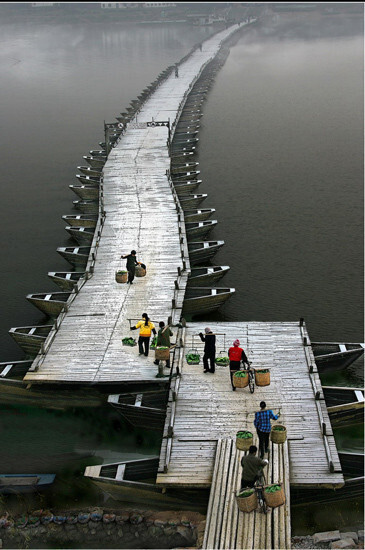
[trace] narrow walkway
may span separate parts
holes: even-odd
[[[24,378],[30,382],[127,382],[156,381],[156,370],[152,358],[138,357],[138,348],[122,347],[122,338],[139,334],[130,332],[128,319],[138,320],[145,311],[156,324],[172,315],[172,302],[175,292],[174,283],[183,264],[176,206],[166,174],[170,161],[167,145],[168,127],[146,127],[138,128],[129,127],[117,146],[110,153],[104,168],[103,194],[106,217],[98,247],[93,250],[96,256],[94,274],[82,287],[70,306],[44,358],[37,362],[37,370],[30,371]],[[202,53],[198,50],[179,66],[179,79],[172,75],[157,88],[138,115],[138,123],[157,121],[175,121],[181,104],[205,65],[218,53],[221,41],[238,28],[234,25],[205,41]],[[115,283],[115,270],[126,267],[120,256],[136,248],[138,259],[147,265],[147,276],[136,280],[132,286]],[[179,287],[184,291],[187,275],[186,270]],[[188,268],[188,258],[184,258]]]
[[[236,449],[235,439],[219,439],[217,443],[212,483],[207,513],[206,525],[202,549],[228,549],[232,550],[239,549],[291,549],[290,494],[288,448],[286,443],[282,445],[271,444],[269,466],[264,470],[267,484],[282,482],[285,494],[285,504],[276,508],[269,508],[267,514],[261,513],[260,508],[249,513],[245,513],[239,510],[235,496],[240,487],[241,473],[241,459],[246,453]],[[258,441],[254,440],[254,444],[258,446]]]

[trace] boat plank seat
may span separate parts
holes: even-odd
[[[359,390],[355,390],[354,392],[358,402],[364,402],[364,395],[363,391]]]
[[[89,476],[90,477],[99,477],[102,466],[103,465],[95,465],[93,466],[87,466],[85,470],[85,475]]]
[[[137,394],[135,401],[135,405],[136,407],[140,407],[142,404],[143,396],[142,392],[141,394]]]
[[[126,468],[126,464],[119,464],[117,470],[117,472],[115,478],[117,480],[123,480]]]

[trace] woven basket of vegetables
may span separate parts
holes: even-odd
[[[270,370],[268,369],[255,369],[255,384],[258,386],[266,386],[270,385]]]
[[[146,274],[146,269],[139,265],[137,265],[135,269],[135,276],[138,277],[144,277]]]
[[[240,450],[247,451],[248,451],[250,447],[253,443],[253,436],[252,432],[245,430],[241,430],[236,433],[236,448]]]
[[[215,358],[215,364],[218,366],[225,366],[229,365],[230,362],[229,357],[222,355],[221,355]]]
[[[273,426],[271,431],[270,434],[270,439],[272,442],[277,444],[281,444],[285,442],[287,438],[287,431],[285,426],[277,424]]]
[[[115,274],[115,278],[116,282],[121,283],[127,283],[128,279],[128,271],[122,270],[118,270]]]
[[[237,493],[236,498],[239,509],[243,512],[249,513],[257,508],[258,504],[257,494],[254,489],[248,488],[244,488],[241,492]]]
[[[281,483],[269,485],[264,487],[264,498],[266,503],[269,507],[274,508],[283,505],[285,502],[285,496],[283,487]]]
[[[125,346],[136,346],[137,344],[136,340],[135,339],[130,337],[127,337],[122,339],[122,344]]]
[[[200,363],[200,356],[197,349],[190,349],[186,355],[186,362],[190,365],[196,365]]]
[[[249,381],[247,372],[243,371],[237,371],[233,376],[233,385],[238,388],[243,388],[247,386]]]
[[[165,346],[157,346],[155,350],[155,359],[158,360],[165,360],[163,361],[169,360],[170,354],[170,348]]]

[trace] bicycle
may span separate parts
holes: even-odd
[[[251,364],[249,363],[244,363],[243,366],[244,367],[243,370],[247,372],[248,376],[248,383],[251,395],[252,394],[254,393],[255,385],[255,372],[253,368],[251,368]]]
[[[260,470],[259,476],[254,485],[255,492],[256,492],[260,508],[260,511],[265,514],[267,513],[267,507],[266,502],[264,496],[264,485],[266,484],[265,475],[262,469]]]

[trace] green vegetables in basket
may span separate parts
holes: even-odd
[[[252,489],[248,490],[242,492],[237,495],[240,498],[245,498],[251,496],[254,492],[254,490]]]
[[[276,425],[278,426],[273,426],[272,429],[274,431],[282,432],[287,430],[286,429],[284,426]]]
[[[279,485],[273,485],[266,488],[265,487],[265,492],[268,493],[274,493],[281,490],[281,486]]]
[[[225,365],[229,363],[229,358],[227,357],[218,357],[215,359],[215,363],[219,365],[220,364],[221,364]]]
[[[247,431],[238,431],[236,435],[237,438],[244,439],[248,439],[253,437],[253,434],[251,432]]]
[[[199,354],[195,354],[191,353],[186,355],[186,359],[188,363],[191,362],[199,362],[200,360],[200,356]]]
[[[135,339],[130,337],[127,337],[122,339],[122,344],[128,346],[135,346],[137,344]]]
[[[247,372],[243,371],[238,371],[236,372],[235,372],[234,376],[237,377],[242,377],[242,378],[247,376]]]

